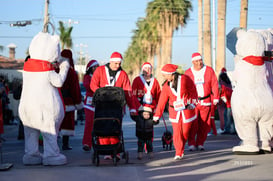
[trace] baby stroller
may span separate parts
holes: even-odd
[[[93,97],[93,104],[95,108],[94,122],[92,134],[92,144],[94,152],[93,153],[93,157],[92,162],[98,166],[99,166],[99,155],[112,155],[114,165],[116,166],[118,161],[117,154],[122,152],[121,158],[125,160],[128,164],[129,156],[128,152],[125,152],[123,134],[122,130],[122,126],[123,108],[126,103],[125,96],[123,89],[118,87],[104,87],[96,90]],[[116,144],[100,145],[98,139],[100,137],[108,137],[111,136],[116,136],[119,138],[119,142]]]

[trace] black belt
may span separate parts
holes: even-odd
[[[210,95],[209,95],[202,97],[198,97],[198,100],[202,100],[206,99],[210,97]]]

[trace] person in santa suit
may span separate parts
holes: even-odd
[[[138,100],[140,104],[138,105],[143,106],[138,108],[138,110],[140,110],[144,107],[150,107],[153,113],[155,109],[158,102],[161,91],[160,85],[159,84],[156,78],[153,77],[152,72],[153,68],[151,64],[149,62],[145,62],[141,67],[141,74],[134,79],[132,85],[133,96],[135,96]],[[147,147],[146,143],[145,145],[145,149],[148,153]],[[141,154],[143,152],[137,152]]]
[[[152,72],[152,65],[148,62],[144,62],[141,68],[141,74],[134,79],[132,85],[132,87],[133,95],[136,96],[140,104],[144,107],[149,107],[154,111],[156,106],[158,102],[161,91],[160,85],[159,84],[156,78],[153,77]]]
[[[69,136],[73,136],[74,134],[75,118],[75,110],[79,110],[83,108],[82,100],[81,95],[78,76],[74,68],[74,65],[71,50],[67,49],[65,49],[61,52],[61,56],[69,59],[70,68],[69,68],[67,76],[65,81],[62,87],[61,86],[61,91],[63,99],[65,106],[65,116],[62,123],[60,128],[60,132],[62,136],[62,149],[65,150],[71,150],[72,148],[69,144]]]
[[[91,105],[94,92],[90,89],[90,83],[94,72],[99,65],[98,61],[94,60],[90,60],[87,65],[86,68],[86,73],[84,76],[83,84],[86,90],[86,94],[84,102],[85,121],[85,125],[83,138],[82,142],[84,151],[90,151],[92,144],[92,135],[94,116],[94,112],[95,108]]]
[[[196,88],[193,81],[186,75],[177,73],[176,71],[179,66],[172,64],[167,64],[162,67],[161,71],[163,76],[166,80],[162,88],[161,94],[159,100],[153,119],[154,121],[158,122],[164,111],[166,103],[169,99],[169,108],[168,106],[169,114],[169,119],[172,124],[173,130],[173,139],[175,150],[175,155],[174,160],[180,160],[183,158],[185,145],[188,138],[189,133],[191,126],[193,122],[197,117],[195,111],[195,107],[197,100],[197,93]]]
[[[118,52],[113,52],[111,55],[109,62],[105,65],[99,66],[95,71],[92,77],[90,85],[91,90],[94,92],[99,88],[107,86],[111,86],[118,87],[122,88],[124,90],[126,102],[129,108],[130,114],[131,116],[135,116],[137,115],[135,102],[133,97],[132,94],[132,88],[127,74],[121,67],[121,63],[123,59],[122,55]],[[108,144],[116,144],[120,141],[118,137],[103,137],[99,138],[99,144],[103,144],[101,145]],[[112,157],[108,156],[105,156],[105,159],[109,159]],[[118,154],[117,157],[119,156]]]
[[[214,71],[211,67],[204,65],[201,54],[199,53],[192,53],[192,62],[193,66],[185,71],[185,74],[189,76],[195,84],[197,90],[198,96],[198,103],[196,108],[197,112],[197,120],[194,122],[190,132],[189,137],[188,143],[190,152],[197,149],[203,151],[204,149],[204,142],[206,141],[207,135],[211,128],[211,120],[210,116],[211,110],[211,105],[213,104],[216,106],[219,101],[218,81]]]

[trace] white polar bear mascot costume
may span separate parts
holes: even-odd
[[[261,34],[253,30],[252,31],[238,30],[237,35],[238,39],[236,45],[237,54],[235,58],[235,69],[233,75],[233,80],[235,84],[231,100],[232,109],[236,130],[239,136],[242,141],[240,145],[233,147],[233,152],[236,154],[247,154],[270,153],[271,151],[270,143],[273,133],[272,127],[273,123],[273,95],[266,76],[267,72],[264,60],[265,60],[264,51],[267,50],[267,43]]]
[[[69,67],[69,63],[65,61],[60,62],[59,55],[60,55],[59,36],[40,32],[32,40],[29,47],[29,53],[31,58],[26,61],[24,65],[23,78],[23,86],[19,109],[19,115],[24,125],[25,137],[25,153],[23,157],[23,163],[26,165],[35,165],[39,164],[48,165],[62,165],[67,163],[66,157],[60,153],[59,148],[57,143],[57,139],[59,128],[64,116],[64,106],[58,88],[61,88],[66,78]],[[43,135],[44,151],[42,155],[39,151],[38,141],[40,133]],[[56,61],[60,63],[59,67],[60,69],[59,73],[56,73],[53,65]]]

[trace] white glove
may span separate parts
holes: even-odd
[[[62,69],[68,69],[70,65],[68,61],[64,60],[66,61],[61,61],[59,66],[61,70]],[[68,60],[68,59],[67,58],[67,60]]]
[[[220,100],[214,99],[213,102],[214,105],[217,105],[219,101]]]

